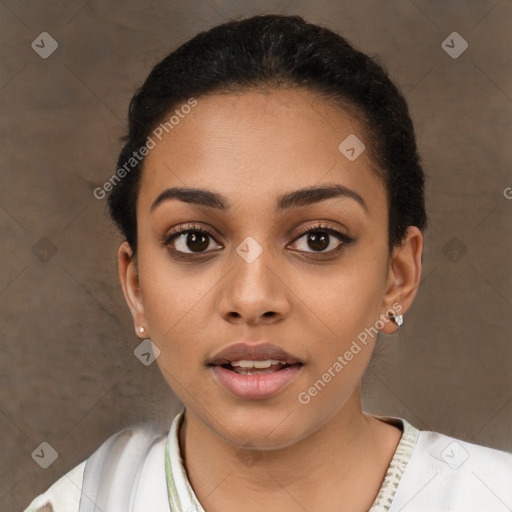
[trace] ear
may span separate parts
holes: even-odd
[[[140,337],[139,327],[145,327],[145,337],[149,336],[148,335],[143,303],[140,291],[136,257],[133,254],[131,247],[126,240],[120,246],[118,250],[118,266],[119,276],[126,301],[133,318],[136,335]]]
[[[389,263],[386,287],[386,291],[384,296],[381,313],[385,317],[389,318],[389,313],[392,312],[396,314],[405,314],[410,307],[416,295],[420,281],[422,268],[423,236],[419,228],[410,225],[407,230],[405,239],[401,245],[393,248]],[[391,321],[386,321],[384,327],[380,330],[385,334],[394,334],[399,328],[392,319]]]

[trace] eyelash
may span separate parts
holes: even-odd
[[[320,222],[313,226],[309,226],[300,230],[295,236],[292,243],[297,241],[305,235],[311,232],[319,232],[326,233],[336,238],[341,242],[339,246],[328,251],[295,251],[297,252],[322,255],[327,254],[331,255],[340,253],[345,247],[356,240],[347,235],[336,230]],[[189,224],[181,229],[173,231],[165,236],[161,244],[168,248],[173,254],[173,256],[179,259],[194,259],[209,254],[209,251],[194,253],[188,253],[176,250],[169,247],[176,238],[183,234],[194,233],[199,233],[208,236],[218,243],[212,233],[208,230],[200,226],[193,224]]]

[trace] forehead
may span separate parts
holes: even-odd
[[[159,130],[158,135],[150,134],[155,143],[145,159],[137,208],[148,212],[152,202],[166,187],[198,187],[221,191],[223,195],[241,200],[257,201],[260,205],[285,192],[309,186],[336,182],[346,187],[357,190],[367,203],[380,207],[386,206],[384,187],[373,171],[368,149],[372,144],[360,122],[327,100],[305,90],[252,90],[235,94],[213,94],[198,98],[196,106],[180,111],[180,106],[176,107],[180,116],[175,116],[173,124]],[[360,140],[367,148],[354,160],[350,160],[338,147],[348,136],[348,141]]]

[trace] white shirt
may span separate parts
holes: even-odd
[[[403,433],[378,494],[369,512],[512,512],[512,454],[462,441],[436,432],[420,431],[402,418],[376,417],[382,420],[398,426]],[[183,409],[174,419],[168,434],[152,447],[141,471],[130,512],[205,512],[190,484],[180,451],[178,434],[184,411]],[[44,493],[36,497],[24,512],[78,512],[85,461],[58,480]]]

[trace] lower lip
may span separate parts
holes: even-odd
[[[217,380],[230,392],[240,398],[253,400],[269,398],[284,389],[296,376],[300,370],[301,365],[292,365],[281,370],[269,373],[248,375],[240,374],[236,373],[221,366],[213,366],[213,372]]]

